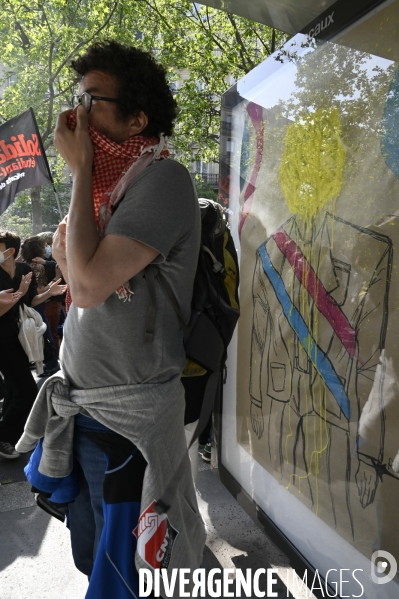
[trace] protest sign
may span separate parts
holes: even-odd
[[[4,212],[13,201],[16,194],[25,189],[35,187],[47,183],[54,184],[34,114],[33,109],[29,109],[0,126],[0,215]]]

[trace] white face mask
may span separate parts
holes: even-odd
[[[52,248],[48,245],[46,245],[44,255],[46,259],[50,258],[52,252]]]
[[[0,265],[12,255],[10,254],[7,256],[5,256],[5,253],[9,251],[12,248],[8,248],[8,249],[4,251],[5,252],[0,251]]]

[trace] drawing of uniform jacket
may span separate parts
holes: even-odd
[[[392,259],[392,243],[388,237],[350,223],[325,212],[319,215],[319,228],[314,227],[307,240],[302,238],[297,216],[293,216],[269,237],[257,250],[253,282],[253,323],[252,330],[250,392],[252,428],[260,440],[264,436],[264,416],[267,420],[267,441],[270,460],[274,460],[281,472],[288,467],[295,475],[295,467],[309,473],[313,459],[306,433],[317,431],[317,445],[327,454],[332,435],[342,446],[341,451],[344,461],[349,460],[355,446],[353,438],[349,443],[349,432],[356,430],[349,422],[358,422],[361,411],[369,395],[385,339],[388,311],[389,276]],[[368,451],[363,460],[371,465],[381,461],[383,446],[383,408],[381,414],[381,443]]]

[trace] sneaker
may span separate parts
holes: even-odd
[[[57,504],[49,500],[44,494],[40,493],[35,493],[35,500],[38,507],[39,507],[49,514],[64,523],[66,516],[66,509],[64,504]]]
[[[207,462],[210,462],[211,460],[211,442],[210,442],[205,445],[205,446],[202,453],[202,459]]]
[[[14,459],[19,458],[21,454],[16,451],[15,449],[10,443],[6,442],[0,442],[0,457],[8,459]]]

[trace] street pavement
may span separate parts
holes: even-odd
[[[68,531],[64,524],[48,515],[35,505],[34,496],[22,470],[30,457],[26,454],[15,460],[0,459],[0,599],[83,599],[87,588],[87,579],[74,566],[71,554]],[[277,584],[272,589],[278,593],[278,599],[289,597],[300,599],[313,596],[308,589],[289,591],[283,582],[291,571],[288,559],[254,523],[222,484],[209,465],[199,458],[197,488],[199,507],[208,531],[207,542],[204,554],[203,565],[207,572],[213,568],[250,569],[254,572],[258,568],[277,568],[279,577]],[[259,588],[267,598],[266,577],[261,575]]]
[[[0,466],[0,599],[83,599],[87,588],[87,580],[73,565],[69,541],[69,533],[64,525],[35,506],[34,496],[30,491],[30,486],[24,479],[23,468],[29,457],[25,455],[14,461],[1,460]],[[276,567],[283,581],[290,566],[288,559],[254,523],[225,488],[207,464],[200,460],[197,485],[200,511],[207,526],[208,535],[203,564],[207,572],[212,568],[250,568],[253,572],[258,568]],[[300,599],[313,596],[308,592],[305,596],[305,589],[290,594],[281,579],[272,589],[278,592],[278,598],[293,597]],[[266,591],[266,581],[264,575],[260,579],[260,590]]]

